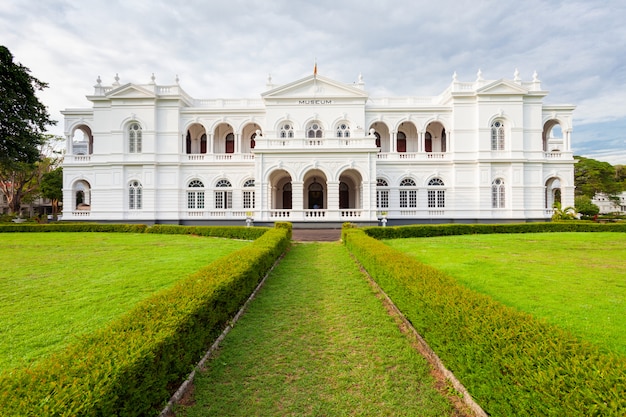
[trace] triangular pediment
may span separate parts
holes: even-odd
[[[129,99],[131,98],[135,99],[156,98],[156,95],[152,92],[146,89],[136,85],[129,83],[116,88],[110,91],[106,95],[107,97],[112,99],[115,98]]]
[[[517,84],[513,82],[506,80],[502,79],[490,83],[478,89],[476,93],[480,95],[513,95],[528,94],[528,90]]]
[[[331,99],[365,99],[369,96],[365,91],[357,87],[335,81],[325,77],[317,75],[312,75],[301,79],[272,89],[262,94],[263,99],[312,99],[310,98],[320,99],[324,98]]]

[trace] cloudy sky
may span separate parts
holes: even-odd
[[[439,95],[449,84],[455,70],[460,81],[474,81],[480,68],[485,79],[512,78],[517,67],[523,80],[530,80],[536,70],[543,88],[550,91],[546,104],[577,104],[573,137],[574,153],[614,163],[626,163],[626,1],[622,0],[505,0],[493,1],[469,0],[209,0],[1,0],[0,5],[0,43],[10,49],[16,61],[31,69],[33,75],[50,85],[40,96],[54,118],[61,120],[61,109],[90,106],[84,95],[91,94],[98,75],[109,86],[118,72],[121,82],[147,83],[154,72],[157,84],[173,84],[177,74],[184,89],[195,98],[240,97],[256,98],[264,91],[268,73],[276,85],[287,83],[310,74],[317,58],[319,74],[350,84],[362,73],[370,96]],[[62,122],[50,132],[62,135]]]

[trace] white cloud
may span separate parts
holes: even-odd
[[[446,88],[455,70],[460,80],[474,81],[478,68],[482,69],[485,79],[511,78],[516,67],[525,80],[537,69],[543,87],[549,90],[548,103],[570,103],[578,105],[575,115],[578,124],[592,124],[626,118],[626,3],[620,0],[525,1],[517,2],[454,0],[425,1],[401,0],[382,2],[371,0],[272,0],[214,0],[210,2],[196,0],[174,3],[164,0],[28,0],[5,0],[0,5],[0,41],[11,50],[17,61],[30,68],[35,76],[51,85],[41,96],[55,118],[60,118],[59,110],[67,107],[88,106],[84,96],[91,93],[98,75],[108,84],[118,72],[122,82],[147,82],[154,72],[159,83],[172,83],[177,73],[186,91],[196,98],[227,97],[257,97],[264,90],[267,74],[271,73],[275,84],[287,83],[310,73],[316,57],[321,74],[346,82],[354,81],[361,72],[371,95],[436,95]]]

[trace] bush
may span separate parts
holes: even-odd
[[[391,227],[370,227],[362,229],[368,235],[376,239],[391,239],[421,237],[448,236],[455,235],[478,234],[511,233],[535,233],[558,232],[626,232],[626,224],[602,224],[573,221],[560,223],[559,222],[541,223],[499,224],[453,224],[431,225],[395,226]]]
[[[345,244],[450,369],[487,413],[494,416],[622,416],[626,408],[626,360],[619,355],[602,353],[594,346],[578,339],[563,330],[496,302],[489,297],[469,290],[441,272],[397,251],[366,235],[362,230],[350,229],[345,231]],[[494,228],[502,232],[497,226],[474,227],[437,226],[410,228],[412,232],[420,230],[427,235],[451,234],[454,229],[468,233],[472,230],[484,231]],[[525,231],[541,229],[545,226],[519,227]],[[412,234],[398,227],[394,235]],[[545,229],[553,231],[556,224]],[[389,237],[389,232],[384,230],[385,237]]]
[[[189,226],[167,225],[154,225],[146,230],[147,233],[166,234],[188,234],[200,236],[222,237],[226,238],[248,240],[255,240],[271,229],[264,227],[227,226]]]
[[[0,233],[19,232],[108,232],[131,233],[142,233],[146,231],[147,226],[142,224],[106,224],[84,223],[74,223],[64,224],[60,223],[48,224],[23,223],[21,224],[8,224],[0,225]]]
[[[140,416],[154,414],[166,403],[174,389],[190,371],[227,322],[290,243],[286,228],[282,227],[269,230],[249,247],[235,252],[214,262],[190,277],[140,303],[131,311],[104,329],[86,337],[59,353],[29,368],[5,372],[0,375],[0,416]]]

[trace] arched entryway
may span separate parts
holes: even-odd
[[[561,204],[561,180],[557,177],[553,177],[546,180],[545,193],[545,209],[552,209],[556,203]]]
[[[72,137],[72,153],[75,155],[91,155],[93,152],[93,137],[91,129],[85,125],[79,125],[74,131]]]
[[[84,180],[80,180],[75,182],[73,186],[73,198],[74,200],[73,205],[75,210],[82,210],[87,211],[91,210],[91,188],[90,183]]]
[[[292,209],[292,179],[289,173],[284,170],[276,170],[270,175],[271,197],[271,209],[284,209],[288,210]]]
[[[343,172],[342,173],[339,178],[339,209],[353,209],[362,207],[362,177],[358,171],[351,169]]]
[[[310,209],[324,209],[328,208],[327,199],[327,180],[325,175],[322,171],[315,169],[306,173],[304,180],[304,187],[303,189],[304,193],[303,197],[304,203],[304,207]]]

